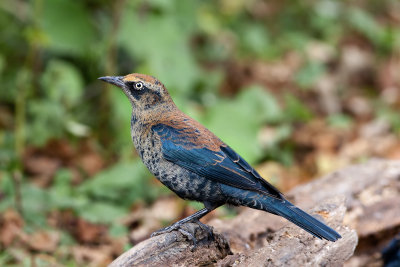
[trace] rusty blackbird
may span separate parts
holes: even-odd
[[[192,215],[154,233],[158,234],[180,229],[185,222],[194,222],[206,227],[198,220],[211,211],[224,204],[240,205],[265,211],[283,217],[318,238],[334,241],[341,237],[337,232],[320,221],[293,205],[273,186],[260,176],[258,172],[231,148],[198,122],[179,110],[173,101],[165,87],[160,81],[151,76],[136,73],[123,76],[106,76],[98,79],[120,87],[128,98],[132,106],[131,127],[131,133],[134,145],[143,162],[154,176],[181,198],[202,202],[205,207]]]

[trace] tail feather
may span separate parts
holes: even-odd
[[[341,237],[340,234],[322,222],[303,211],[295,206],[287,200],[282,197],[281,199],[274,198],[268,195],[264,195],[259,193],[232,187],[230,186],[221,184],[222,193],[229,197],[229,203],[236,205],[241,205],[269,212],[283,217],[300,227],[314,236],[324,240],[335,241]]]
[[[310,215],[293,205],[289,201],[285,200],[286,201],[280,201],[280,205],[276,203],[272,207],[269,205],[268,209],[274,213],[283,217],[295,224],[316,237],[321,239],[325,239],[331,241],[335,241],[340,238],[341,238],[340,234],[322,222]]]

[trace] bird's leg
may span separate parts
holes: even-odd
[[[198,220],[203,217],[214,209],[204,208],[195,213],[175,223],[170,226],[166,227],[152,233],[151,235],[152,237],[158,235],[170,232],[175,230],[179,230],[183,224],[187,223],[188,222],[194,222],[198,224],[202,228],[209,228],[209,227],[203,224]],[[207,230],[208,232],[211,230]]]

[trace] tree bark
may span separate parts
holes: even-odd
[[[195,235],[199,241],[195,249],[192,241],[180,232],[173,232],[150,238],[138,244],[117,258],[110,266],[201,266],[205,265],[230,266],[364,266],[368,263],[380,264],[380,250],[400,229],[400,161],[371,160],[366,163],[349,167],[333,173],[307,184],[299,186],[288,193],[287,197],[297,205],[324,221],[341,234],[342,238],[335,242],[316,239],[298,227],[277,216],[261,211],[246,209],[232,220],[212,220],[209,224],[214,227],[214,235],[210,236],[196,224],[185,224],[185,230]]]

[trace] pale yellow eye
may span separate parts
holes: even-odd
[[[135,89],[140,90],[142,90],[144,86],[142,82],[137,82],[135,85]]]

